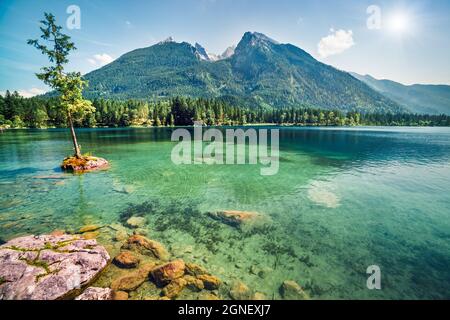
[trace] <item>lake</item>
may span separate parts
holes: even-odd
[[[83,151],[108,159],[111,164],[110,170],[80,175],[64,174],[58,169],[63,157],[71,153],[69,130],[9,130],[0,134],[0,238],[5,241],[21,235],[49,233],[56,229],[75,231],[85,224],[116,225],[131,213],[145,216],[148,220],[147,235],[165,245],[173,255],[203,265],[227,283],[239,280],[271,299],[281,299],[279,288],[284,280],[296,280],[313,299],[450,299],[450,128],[280,128],[280,165],[278,175],[260,176],[260,166],[240,165],[174,165],[171,160],[171,152],[176,143],[169,141],[173,128],[125,129],[78,129],[79,142]],[[245,230],[224,224],[211,218],[207,213],[216,210],[235,210],[256,211],[271,219],[265,227]],[[382,290],[367,290],[367,267],[377,265],[381,268]],[[97,240],[113,252],[121,246],[112,239],[107,227]]]

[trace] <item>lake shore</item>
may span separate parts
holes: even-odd
[[[263,123],[257,124],[229,125],[216,125],[212,126],[204,125],[204,127],[220,128],[247,127],[276,127],[299,128],[360,128],[371,127],[375,128],[379,127],[392,128],[449,128],[450,126],[426,126],[394,125],[355,125],[351,126],[319,125],[309,125],[285,124]],[[123,127],[117,126],[107,127],[109,126],[81,127],[76,127],[75,130],[86,129],[147,129],[170,128],[194,128],[194,125],[190,126],[154,126],[136,125]],[[45,127],[37,128],[22,127],[18,128],[0,128],[0,133],[13,130],[40,130],[63,129],[69,129],[66,127]]]

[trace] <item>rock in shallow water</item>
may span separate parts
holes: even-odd
[[[198,300],[204,301],[215,300],[219,300],[221,299],[217,296],[208,292],[201,292],[198,297]]]
[[[97,244],[96,240],[86,240],[70,235],[44,235],[40,236],[29,236],[13,239],[0,247],[0,276],[4,281],[0,286],[0,300],[51,300],[67,298],[74,296],[84,287],[88,285],[106,266],[110,258],[105,248]]]
[[[151,273],[152,278],[159,287],[163,287],[173,280],[174,280],[183,276],[185,272],[185,264],[183,260],[176,260],[171,262],[154,269]]]
[[[203,282],[204,286],[207,290],[217,290],[219,287],[221,283],[221,282],[217,277],[210,275],[204,274],[199,276],[196,278],[200,280]]]
[[[139,263],[140,261],[141,260],[132,253],[127,251],[124,251],[114,258],[113,262],[119,267],[122,268],[136,268]]]
[[[130,217],[126,222],[127,225],[132,228],[141,228],[145,226],[147,222],[147,219],[144,217]]]
[[[185,265],[186,269],[186,273],[193,276],[197,276],[201,275],[208,274],[208,271],[203,267],[199,265],[192,263],[186,263]]]
[[[86,225],[82,227],[81,227],[79,231],[79,233],[83,233],[94,232],[100,229],[102,227],[95,225]]]
[[[166,297],[173,299],[179,296],[181,292],[187,284],[186,280],[182,278],[177,278],[169,283],[162,291],[161,294]]]
[[[143,236],[139,235],[134,235],[129,238],[127,242],[123,247],[123,249],[131,250],[136,251],[144,255],[149,254],[161,260],[167,260],[169,255],[163,245],[158,242],[149,239]]]
[[[112,299],[115,300],[121,301],[125,301],[129,299],[129,294],[127,292],[121,291],[116,291],[118,292],[113,292],[113,296]]]
[[[216,220],[234,227],[241,228],[249,228],[260,227],[266,225],[270,221],[268,217],[260,213],[256,212],[245,211],[227,210],[222,211],[209,212],[209,216]]]
[[[121,277],[114,279],[111,284],[111,288],[116,291],[121,291],[130,292],[135,290],[141,286],[148,278],[150,271],[155,267],[155,263],[149,263],[142,265],[139,269],[121,276]]]
[[[308,197],[310,200],[318,205],[328,208],[333,209],[337,208],[341,205],[339,197],[331,190],[329,185],[317,181],[312,183],[308,190]]]
[[[287,300],[309,300],[310,298],[307,293],[305,293],[299,284],[294,281],[288,280],[284,281],[280,289],[280,292],[283,298]]]
[[[186,275],[182,278],[186,281],[186,286],[192,291],[198,292],[204,289],[205,287],[204,282],[190,275]]]
[[[249,287],[245,284],[239,281],[234,284],[229,293],[230,293],[231,298],[235,300],[251,300],[253,295],[253,294]]]

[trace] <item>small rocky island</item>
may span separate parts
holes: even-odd
[[[64,171],[78,173],[89,172],[91,171],[107,169],[109,165],[108,161],[102,158],[89,156],[82,156],[80,157],[72,156],[64,159],[63,163],[62,163],[61,167]]]

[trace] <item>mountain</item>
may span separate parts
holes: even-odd
[[[195,48],[197,52],[198,57],[202,60],[207,61],[215,61],[219,60],[219,56],[209,53],[208,53],[206,49],[199,44],[197,42],[195,45]]]
[[[246,32],[235,49],[230,47],[222,56],[212,56],[200,45],[193,46],[187,42],[177,43],[171,39],[149,47],[135,50],[124,55],[110,64],[85,76],[90,85],[85,94],[89,98],[107,98],[126,99],[130,98],[147,99],[160,99],[177,96],[220,98],[249,107],[262,106],[280,107],[301,106],[309,106],[326,109],[338,109],[344,111],[357,110],[371,112],[395,112],[404,111],[403,107],[379,93],[349,74],[317,61],[309,54],[301,49],[290,44],[282,44],[260,33]]]
[[[232,46],[228,47],[220,57],[220,59],[225,59],[229,58],[233,55],[234,55],[236,47],[237,46]]]
[[[417,84],[413,85],[405,85],[389,80],[378,80],[369,75],[360,75],[356,73],[350,73],[356,78],[366,83],[375,90],[379,92],[400,104],[405,106],[409,111],[414,113],[441,114],[445,114],[450,115],[450,86],[446,85],[421,85]]]

